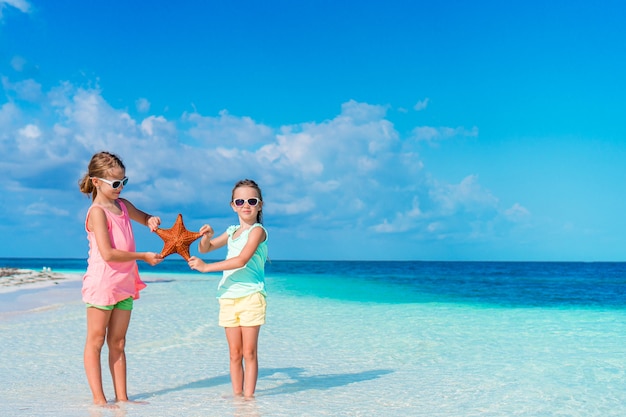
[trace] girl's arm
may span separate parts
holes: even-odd
[[[228,236],[226,232],[214,239],[212,239],[214,232],[213,228],[210,225],[206,224],[200,228],[199,233],[203,234],[203,235],[199,243],[198,248],[200,253],[206,253],[211,251],[222,247],[226,245],[227,243]]]
[[[266,234],[264,229],[260,227],[256,227],[250,231],[247,242],[239,255],[225,260],[207,264],[197,257],[191,257],[188,262],[190,267],[201,272],[215,272],[236,269],[243,267],[247,264],[260,244],[266,239]],[[226,234],[226,240],[228,237],[226,232],[215,240],[221,240]]]
[[[102,257],[105,262],[123,262],[135,260],[141,260],[146,262],[151,265],[155,265],[161,262],[163,259],[161,255],[157,253],[147,252],[132,252],[120,250],[112,247],[108,231],[106,215],[103,209],[99,207],[93,207],[90,212],[87,226],[89,230],[94,232],[97,246]]]
[[[147,213],[137,208],[129,201],[121,198],[121,199],[125,204],[127,208],[130,218],[135,221],[150,228],[150,231],[153,232],[160,226],[161,222],[159,217],[150,215]]]

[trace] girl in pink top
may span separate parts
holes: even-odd
[[[130,320],[133,300],[139,298],[139,291],[147,286],[139,278],[136,260],[141,260],[155,266],[163,260],[161,254],[149,252],[136,252],[131,219],[148,227],[154,232],[160,224],[160,219],[138,209],[129,201],[118,197],[129,179],[125,175],[125,168],[119,157],[108,152],[100,152],[93,156],[88,167],[88,171],[79,183],[80,191],[92,196],[92,204],[87,213],[85,225],[90,248],[87,271],[83,278],[82,296],[87,305],[87,334],[84,355],[84,364],[87,378],[93,397],[94,404],[106,406],[107,401],[103,390],[100,353],[106,338],[109,354],[109,365],[116,397],[116,401],[128,401],[126,379],[125,339]]]

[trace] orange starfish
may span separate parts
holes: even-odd
[[[183,222],[182,214],[178,214],[177,219],[171,229],[165,229],[157,228],[155,232],[164,240],[164,247],[161,254],[164,258],[171,254],[176,253],[182,256],[185,260],[189,260],[190,256],[189,250],[190,244],[202,236],[202,234],[195,232],[191,232],[186,229]]]

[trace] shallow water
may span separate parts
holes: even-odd
[[[484,281],[470,291],[446,284],[451,280],[472,282],[471,273],[451,273],[441,269],[400,273],[385,278],[384,267],[365,273],[355,267],[318,266],[320,270],[274,266],[268,270],[268,323],[262,328],[259,345],[260,374],[255,401],[242,401],[230,397],[227,347],[222,329],[217,326],[217,303],[214,298],[218,275],[165,272],[143,276],[151,282],[135,305],[127,342],[128,382],[130,399],[149,404],[129,404],[115,411],[93,407],[82,367],[85,321],[84,308],[79,295],[80,283],[69,283],[53,291],[76,291],[76,299],[26,313],[0,315],[0,415],[5,416],[449,416],[626,416],[625,358],[626,342],[626,310],[615,301],[603,306],[569,287],[562,298],[538,294],[534,300],[518,301],[525,297],[502,290],[511,274],[506,272],[496,291],[507,295],[495,298],[486,294]],[[541,277],[535,272],[515,275],[516,283],[535,281],[532,285],[550,289],[562,281],[571,281],[573,276],[560,272]],[[589,274],[594,280],[612,278],[610,289],[621,278],[614,268],[610,272]],[[107,367],[103,367],[105,392],[111,397],[113,392]],[[475,273],[480,281],[494,280],[494,272]],[[430,284],[422,275],[418,286],[406,277],[420,274],[432,278]],[[595,288],[606,298],[614,290]],[[584,280],[584,273],[577,271],[578,279]]]

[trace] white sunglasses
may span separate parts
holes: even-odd
[[[243,206],[246,201],[251,206],[256,206],[260,201],[260,199],[256,198],[251,198],[246,200],[244,199],[234,199],[233,202],[235,205],[235,206],[239,207]]]
[[[97,179],[104,182],[108,184],[113,188],[111,189],[117,189],[121,187],[121,186],[125,186],[128,182],[128,177],[124,177],[123,179],[119,180],[114,180],[112,181],[97,177],[91,177]]]

